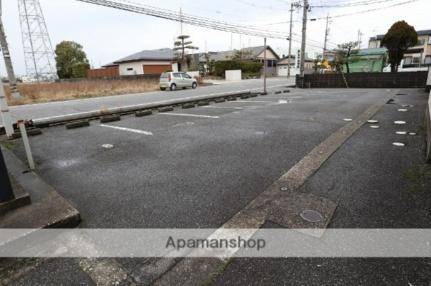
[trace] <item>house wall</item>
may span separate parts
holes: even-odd
[[[144,69],[144,65],[170,65],[173,71],[177,64],[173,64],[169,61],[138,61],[136,62],[123,63],[119,64],[119,70],[120,76],[121,76],[141,75],[145,74]]]

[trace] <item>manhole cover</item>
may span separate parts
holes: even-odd
[[[371,125],[370,128],[375,129],[377,129],[381,127],[377,125],[376,125]]]
[[[110,144],[104,144],[103,143],[102,148],[109,149],[113,149],[114,147],[114,145]]]
[[[407,123],[404,121],[394,121],[394,124],[399,125],[403,125]]]
[[[323,220],[323,217],[321,213],[317,211],[313,210],[304,210],[300,215],[302,219],[303,219],[308,222],[315,223],[319,222]]]
[[[406,145],[403,143],[397,142],[393,142],[395,143],[391,143],[395,146],[399,147],[403,147]]]

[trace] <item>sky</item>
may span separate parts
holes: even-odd
[[[83,46],[92,67],[98,67],[142,50],[164,48],[171,48],[175,37],[181,33],[180,24],[176,22],[95,5],[72,0],[40,0],[53,46],[64,40],[76,41]],[[431,29],[430,13],[431,7],[431,0],[421,0],[403,5],[389,8],[384,7],[409,0],[310,0],[312,7],[308,17],[318,19],[307,24],[307,54],[312,57],[322,52],[326,22],[325,17],[354,13],[375,8],[384,8],[373,12],[363,13],[342,17],[330,18],[329,49],[341,43],[358,40],[358,30],[362,33],[362,49],[367,47],[369,37],[386,32],[395,21],[404,20],[419,30]],[[270,31],[278,31],[289,35],[290,0],[215,0],[210,1],[206,0],[133,0],[133,2],[177,11],[181,8],[184,13],[242,25],[253,26]],[[263,45],[263,38],[217,31],[184,24],[184,34],[190,35],[194,46],[199,47],[199,52],[228,50],[232,48],[237,49],[242,47]],[[25,75],[25,67],[18,11],[18,0],[2,0],[3,19],[10,47],[10,51],[15,69],[17,75]],[[294,40],[292,44],[294,52],[300,48],[299,42],[302,26],[302,11],[297,10],[293,14],[293,26]],[[279,55],[288,54],[288,40],[268,39],[268,43]],[[365,4],[359,6],[322,8],[316,6],[353,3]],[[5,75],[4,62],[0,59],[0,74]],[[380,2],[372,5],[364,5],[371,2]]]

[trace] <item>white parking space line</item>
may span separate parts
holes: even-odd
[[[202,106],[205,108],[220,109],[232,109],[241,110],[245,108],[239,107],[229,107],[213,106]]]
[[[248,101],[244,100],[239,100],[237,101],[231,101],[231,103],[237,102],[244,103],[272,103],[272,101],[258,101],[252,100]]]
[[[134,129],[123,127],[109,125],[101,124],[100,126],[102,127],[114,129],[124,131],[140,134],[149,136],[153,136],[153,133],[151,132],[142,130]]]
[[[221,118],[218,116],[212,116],[204,115],[194,114],[176,113],[160,113],[160,115],[176,116],[191,117],[205,118],[216,119]]]

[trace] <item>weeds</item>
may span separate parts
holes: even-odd
[[[40,83],[22,84],[18,85],[19,91],[23,98],[21,99],[14,99],[10,97],[10,91],[8,87],[5,87],[5,91],[10,105],[18,105],[56,101],[60,101],[87,98],[103,96],[120,95],[122,94],[137,93],[156,90],[160,87],[156,80],[135,80],[119,79],[117,80],[85,80],[69,82]]]

